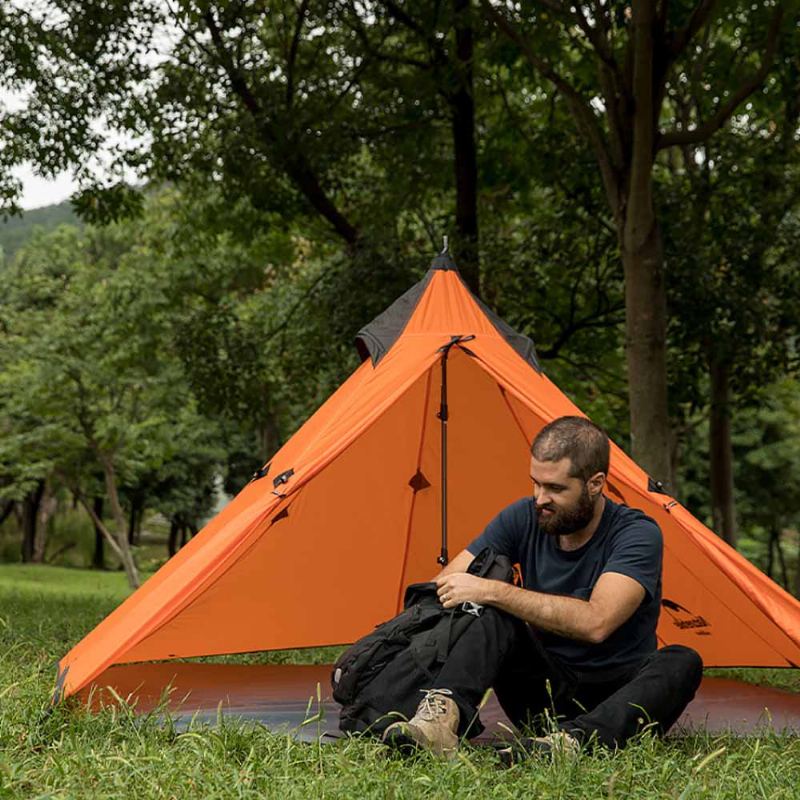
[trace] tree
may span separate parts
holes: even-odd
[[[0,9],[0,87],[11,101],[0,105],[0,213],[19,213],[20,182],[13,170],[28,161],[42,177],[54,177],[64,170],[72,171],[82,185],[96,182],[93,172],[105,135],[97,129],[97,121],[119,106],[121,96],[148,73],[151,39],[156,18],[150,4],[141,0],[121,0],[76,2],[72,0],[49,0],[45,3],[4,3]],[[137,200],[120,181],[120,174],[111,174],[102,179],[107,188],[107,212],[114,217]]]
[[[800,548],[800,495],[800,435],[798,409],[799,388],[797,379],[782,377],[776,381],[762,387],[746,406],[739,405],[731,421],[738,524],[737,547],[744,555],[800,598]],[[699,409],[682,463],[682,484],[687,501],[701,519],[712,520],[711,489],[709,479],[709,420],[705,409]]]
[[[1,354],[4,367],[0,388],[1,422],[10,434],[4,438],[0,458],[6,482],[24,486],[29,474],[52,476],[76,496],[123,565],[132,586],[139,585],[138,571],[129,545],[120,489],[136,484],[138,476],[185,457],[180,446],[215,438],[208,422],[198,416],[171,345],[169,307],[164,298],[164,272],[149,268],[158,263],[148,240],[130,227],[118,226],[103,230],[62,229],[27,246],[6,275],[12,290],[1,311],[8,334]],[[110,531],[95,510],[96,475],[100,472],[114,525]],[[204,443],[208,463],[215,463]]]
[[[760,396],[762,388],[797,367],[794,342],[797,315],[800,311],[800,281],[797,268],[800,199],[796,178],[800,163],[795,141],[800,107],[797,96],[798,51],[796,42],[785,41],[766,91],[750,101],[736,123],[703,145],[685,145],[669,165],[669,174],[662,176],[664,217],[669,221],[665,246],[671,268],[670,297],[671,315],[670,336],[679,368],[673,372],[676,400],[682,399],[692,408],[708,405],[709,415],[711,501],[714,529],[731,544],[736,542],[732,417]],[[707,101],[701,91],[693,92],[693,104],[702,107]],[[714,65],[706,65],[702,80],[708,79]],[[708,372],[708,382],[698,382],[696,375]],[[698,388],[707,386],[708,396],[697,396]]]
[[[478,143],[475,77],[478,59],[475,25],[478,21],[471,0],[453,0],[449,3],[437,4],[383,0],[373,6],[349,0],[341,22],[355,34],[356,42],[349,49],[366,67],[361,83],[365,90],[366,112],[372,121],[372,133],[362,124],[363,140],[369,148],[380,147],[378,130],[393,132],[387,140],[390,147],[402,147],[403,129],[427,121],[422,131],[436,136],[436,126],[444,121],[449,127],[452,157],[451,164],[455,202],[454,215],[455,236],[451,246],[463,277],[475,294],[483,292],[480,268]],[[408,159],[401,167],[409,169],[412,159]]]
[[[633,457],[658,480],[671,480],[666,344],[666,289],[662,237],[655,204],[654,167],[658,156],[673,147],[705,141],[725,124],[745,99],[760,88],[772,65],[781,29],[795,23],[795,12],[786,15],[787,3],[763,3],[755,10],[750,3],[730,3],[723,11],[715,0],[700,0],[696,3],[670,3],[657,0],[634,0],[630,6],[620,3],[563,3],[558,0],[530,0],[512,12],[487,0],[482,0],[483,11],[538,74],[546,78],[569,106],[576,125],[593,150],[616,231],[625,274],[626,340]],[[675,96],[685,92],[685,79],[712,48],[714,58],[726,64],[724,82],[712,89],[718,101],[710,117],[681,119],[675,113]],[[731,37],[738,37],[738,48],[729,47]]]

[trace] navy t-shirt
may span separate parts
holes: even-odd
[[[489,523],[483,533],[468,546],[468,551],[475,556],[487,545],[520,565],[524,588],[541,592],[571,596],[587,601],[596,582],[605,571],[619,573],[637,580],[645,590],[645,597],[635,613],[602,643],[592,644],[541,631],[539,636],[547,650],[568,665],[580,671],[615,668],[633,664],[657,648],[655,631],[660,609],[663,542],[659,526],[641,511],[606,500],[605,508],[597,530],[588,542],[574,552],[561,550],[556,536],[539,531],[533,499],[523,498],[505,509]]]

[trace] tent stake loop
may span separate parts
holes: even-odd
[[[449,417],[447,389],[447,362],[450,350],[454,345],[473,340],[475,336],[456,335],[451,337],[451,341],[438,350],[442,353],[441,366],[441,384],[440,407],[437,415],[440,421],[441,437],[441,548],[437,563],[445,567],[449,563],[448,544],[447,491],[447,424]]]

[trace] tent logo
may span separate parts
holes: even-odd
[[[706,630],[710,627],[710,623],[701,615],[695,615],[689,610],[677,603],[669,599],[663,598],[661,604],[671,618],[674,625],[681,630],[693,630],[698,635],[710,635],[710,631]]]

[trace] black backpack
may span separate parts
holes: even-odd
[[[341,705],[339,728],[346,732],[366,732],[379,735],[399,717],[388,712],[397,712],[405,718],[412,717],[419,702],[421,688],[435,688],[436,679],[454,644],[479,615],[494,610],[467,603],[453,609],[444,609],[437,597],[435,582],[408,585],[404,599],[404,611],[392,619],[381,624],[346,650],[335,663],[332,675],[333,698]],[[467,571],[480,577],[513,582],[514,570],[509,559],[486,547],[473,561]]]

